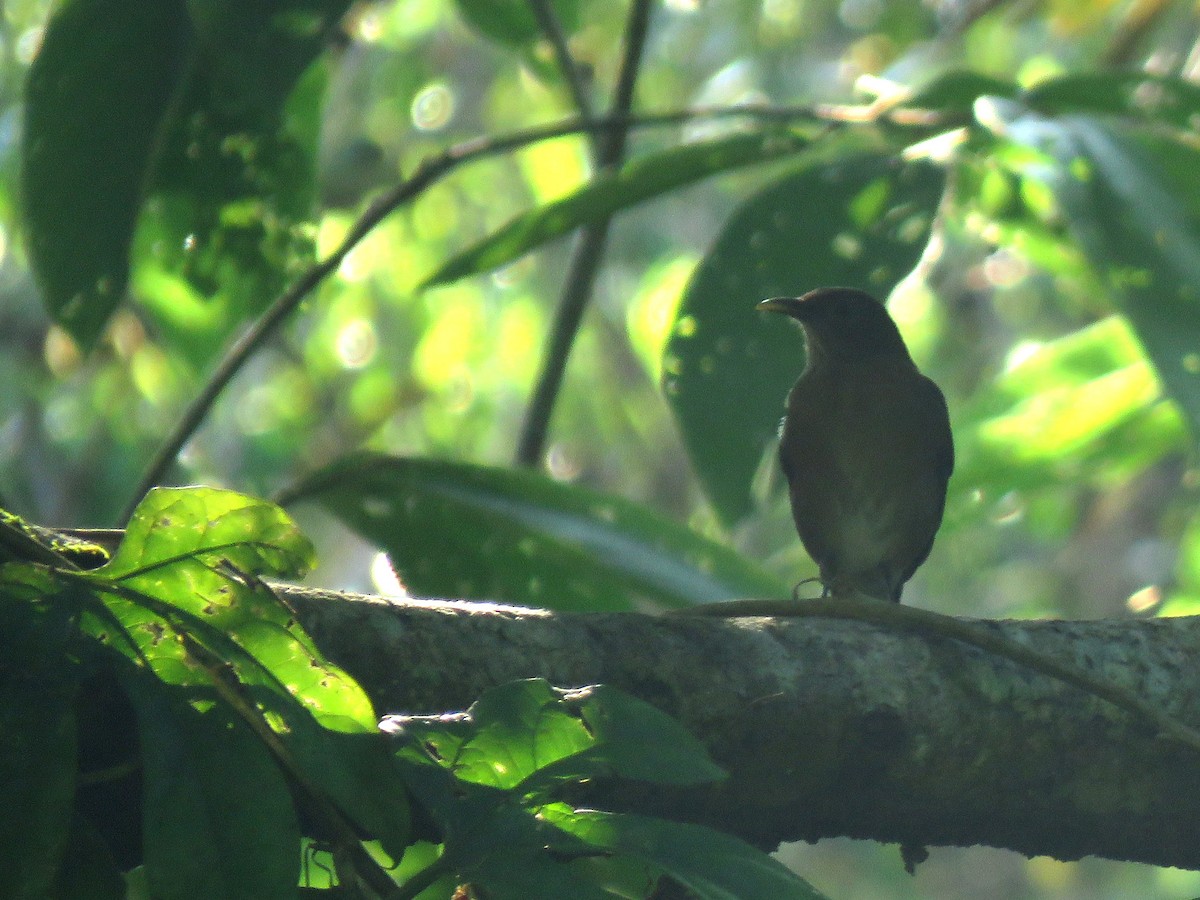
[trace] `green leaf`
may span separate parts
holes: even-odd
[[[331,465],[288,492],[289,502],[304,499],[319,501],[355,531],[385,549],[409,590],[424,595],[482,598],[568,609],[628,609],[641,597],[676,607],[738,596],[784,596],[788,588],[733,551],[630,502],[521,471],[495,469],[440,461],[396,458],[373,454],[355,454]]]
[[[1177,78],[1134,72],[1088,72],[1065,75],[1044,81],[1021,94],[1021,100],[1030,107],[1040,112],[1060,115],[1078,113],[1102,114],[1134,117],[1159,124],[1166,124],[1192,131],[1200,111],[1200,86]]]
[[[544,820],[538,813],[521,805],[516,794],[485,785],[459,780],[450,771],[404,752],[398,760],[413,796],[432,814],[444,837],[445,850],[440,863],[455,872],[460,880],[481,886],[488,896],[503,900],[526,900],[544,897],[559,897],[583,900],[611,900],[611,896],[585,871],[576,871],[567,861],[586,854],[588,848],[578,839]]]
[[[0,817],[0,870],[3,874],[5,895],[14,898],[41,898],[47,896],[68,845],[76,785],[77,749],[74,701],[81,673],[66,651],[73,628],[71,604],[48,597],[32,600],[26,597],[23,582],[18,592],[10,592],[9,584],[18,566],[4,566],[0,583]]]
[[[615,174],[599,176],[571,195],[516,217],[488,237],[449,260],[423,283],[423,287],[447,283],[466,276],[492,270],[507,264],[540,245],[568,233],[582,225],[606,219],[618,211],[723,171],[797,154],[808,142],[794,133],[777,129],[768,132],[734,135],[714,140],[684,145],[633,160]]]
[[[112,559],[94,574],[132,585],[144,583],[165,567],[192,560],[200,561],[209,578],[197,571],[199,582],[191,585],[205,596],[227,584],[228,576],[213,569],[223,560],[245,573],[256,575],[299,576],[313,564],[313,547],[283,510],[271,503],[231,491],[194,487],[190,488],[157,488],[150,491],[134,511],[123,539]]]
[[[1066,479],[1111,477],[1114,470],[1131,472],[1180,447],[1184,429],[1181,418],[1161,398],[1161,388],[1132,331],[1123,316],[1111,316],[1055,340],[1026,348],[1021,360],[1001,373],[990,390],[961,412],[962,419],[975,425],[961,432],[960,484],[971,491],[989,482],[1003,490],[1059,483]],[[1165,416],[1173,428],[1157,421]]]
[[[310,718],[290,714],[287,718],[289,729],[286,740],[296,763],[350,821],[382,846],[392,859],[399,860],[411,840],[408,796],[388,737],[379,731],[368,733],[343,733],[321,728]]]
[[[188,23],[184,0],[70,0],[52,17],[26,83],[24,135],[21,148],[23,201],[31,264],[50,314],[85,348],[90,348],[124,293],[128,276],[128,256],[135,223],[171,103],[189,67]]]
[[[674,329],[664,355],[664,387],[694,467],[718,515],[728,524],[738,521],[753,509],[751,484],[768,448],[773,446],[786,395],[805,365],[801,337],[784,322],[757,314],[753,305],[768,297],[800,294],[821,286],[850,286],[870,291],[882,299],[914,268],[925,247],[945,179],[942,171],[926,163],[903,165],[891,154],[851,156],[810,165],[771,184],[740,207],[727,222],[718,239],[697,268],[680,304]]]
[[[211,0],[188,5],[194,19],[198,61],[182,91],[153,174],[153,197],[144,210],[136,236],[134,279],[140,293],[178,349],[197,364],[205,362],[236,323],[264,308],[281,291],[298,266],[310,260],[315,249],[308,225],[315,207],[316,147],[327,75],[319,59],[350,0],[277,0],[269,3],[240,0]]]
[[[608,685],[598,685],[568,692],[562,701],[574,711],[592,737],[593,745],[540,770],[538,780],[570,778],[583,779],[601,776],[614,776],[662,784],[691,785],[724,779],[727,773],[712,760],[703,745],[674,719],[647,703]]]
[[[402,724],[405,737],[419,742],[461,780],[530,794],[566,780],[580,781],[601,776],[616,776],[658,783],[684,785],[714,781],[726,775],[710,758],[704,748],[675,720],[655,708],[612,687],[601,685],[566,691],[553,688],[543,679],[530,679],[501,685],[484,693],[462,717],[448,720],[442,717],[403,717]]]
[[[903,106],[916,109],[969,113],[976,99],[981,96],[1015,96],[1020,90],[1015,83],[971,71],[952,71],[938,76],[913,92],[912,96],[903,102]]]
[[[303,571],[312,563],[312,545],[278,506],[233,492],[204,488],[158,489],[152,490],[134,512],[123,541],[108,564],[79,578],[102,596],[113,621],[98,621],[93,633],[117,646],[121,636],[131,640],[161,679],[176,684],[206,684],[210,678],[178,635],[186,633],[233,668],[241,682],[299,700],[324,726],[344,731],[374,731],[376,719],[369,699],[356,682],[326,659],[294,620],[293,614],[259,578],[259,574],[292,575]]]
[[[540,769],[592,746],[594,741],[583,722],[571,714],[562,701],[562,696],[543,679],[531,679],[507,683],[488,690],[474,703],[463,717],[446,721],[439,717],[404,719],[405,737],[420,741],[426,750],[436,755],[437,761],[461,780],[505,790],[515,788]]]
[[[1115,128],[1081,115],[1051,121],[1034,115],[1016,104],[994,104],[994,126],[1009,141],[1029,147],[1041,154],[1029,164],[1051,187],[1073,234],[1136,331],[1169,395],[1178,404],[1195,435],[1200,433],[1200,248],[1200,196],[1195,189],[1200,150],[1151,131]],[[1154,398],[1143,392],[1147,404]]]
[[[137,712],[144,775],[143,832],[146,874],[154,896],[165,899],[204,897],[294,897],[299,867],[299,830],[288,788],[273,758],[255,734],[242,721],[228,716],[223,705],[210,706],[203,711],[183,701],[158,681],[135,672],[123,681]]]
[[[519,47],[537,40],[541,33],[527,0],[455,0],[462,17],[483,36],[502,44]],[[578,24],[581,0],[551,0],[550,4],[564,31],[569,35]]]
[[[543,817],[594,847],[643,860],[670,876],[701,900],[746,900],[750,898],[792,898],[796,900],[821,900],[823,895],[777,860],[737,838],[700,826],[633,815],[591,811],[571,811],[560,806],[543,808]]]

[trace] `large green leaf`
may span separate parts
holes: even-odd
[[[582,225],[609,218],[616,212],[720,172],[798,153],[808,142],[792,132],[776,129],[755,134],[738,134],[714,140],[680,146],[633,160],[617,173],[598,177],[573,194],[518,216],[491,235],[449,260],[427,279],[424,286],[446,283],[468,275],[489,271],[509,263],[542,244],[568,233]]]
[[[664,358],[664,386],[697,474],[721,519],[732,524],[752,510],[751,482],[775,436],[787,391],[804,368],[802,338],[781,319],[755,314],[754,304],[767,297],[800,294],[820,286],[849,286],[867,290],[882,298],[913,269],[925,247],[944,181],[943,171],[925,163],[902,164],[892,155],[870,154],[814,164],[774,182],[737,209],[697,269],[686,290]]]
[[[15,898],[39,898],[47,896],[68,846],[77,768],[76,719],[73,704],[81,674],[66,651],[73,629],[72,606],[58,598],[29,599],[24,565],[9,564],[0,569],[0,869],[5,895]]]
[[[914,91],[910,98],[904,101],[904,106],[916,109],[932,110],[944,113],[969,113],[976,99],[981,96],[1013,96],[1019,92],[1018,86],[1014,83],[971,71],[950,71],[937,76]]]
[[[128,275],[128,256],[135,222],[171,103],[189,69],[188,22],[184,0],[69,0],[51,20],[26,84],[25,124],[22,147],[23,201],[31,263],[51,315],[85,347],[91,347],[109,315],[122,300]]]
[[[356,454],[327,467],[287,493],[287,503],[302,499],[317,500],[357,532],[386,550],[405,584],[416,594],[488,599],[572,609],[628,609],[639,597],[677,606],[736,597],[786,595],[787,587],[736,553],[642,507],[619,498],[559,483],[533,473],[430,460],[394,458],[375,454]]]
[[[121,648],[136,645],[138,658],[150,662],[159,678],[175,684],[206,684],[209,676],[193,662],[194,651],[177,636],[186,633],[231,667],[243,682],[300,702],[325,726],[346,731],[374,731],[375,717],[368,697],[352,679],[325,659],[273,592],[259,579],[259,575],[296,575],[312,563],[312,547],[287,514],[272,504],[230,491],[202,488],[160,488],[150,492],[134,512],[120,546],[108,564],[78,577],[103,598],[110,617],[96,620],[93,633]]]
[[[1113,315],[1051,341],[1027,348],[1021,359],[998,375],[991,389],[959,410],[960,420],[973,426],[960,430],[958,480],[961,490],[975,490],[990,483],[1001,491],[1060,484],[1066,479],[1111,479],[1116,471],[1133,472],[1182,446],[1185,427],[1175,408],[1165,401],[1152,369],[1125,318]]]
[[[729,900],[767,898],[799,900],[821,900],[823,895],[777,860],[737,838],[700,826],[634,815],[551,807],[543,810],[543,817],[592,846],[612,853],[628,855],[646,862],[670,876],[700,900]]]
[[[124,683],[136,709],[141,741],[141,761],[144,773],[143,832],[146,873],[155,898],[223,897],[294,897],[299,864],[299,830],[288,788],[273,758],[253,732],[219,704],[202,711],[187,703],[155,679],[134,672]]]
[[[1130,322],[1150,357],[1169,395],[1180,406],[1194,434],[1200,434],[1200,277],[1200,194],[1196,174],[1200,169],[1200,150],[1148,129],[1124,128],[1086,115],[1045,119],[1015,104],[999,101],[991,105],[985,120],[1009,140],[1036,150],[1040,156],[1030,162],[1030,174],[1049,183],[1073,234]]]
[[[90,900],[127,900],[132,892],[127,890],[127,884],[104,837],[93,824],[76,814],[68,839],[69,852],[65,858],[50,896],[58,898],[86,898]]]
[[[136,229],[139,285],[169,327],[223,327],[270,300],[297,259],[311,255],[311,240],[300,227],[311,214],[314,198],[315,146],[322,77],[304,79],[350,0],[288,0],[278,3],[219,0],[203,3],[163,0],[148,5],[130,0],[70,0],[51,21],[28,82],[26,124],[22,155],[24,201],[33,267],[53,316],[86,347],[91,345],[125,293]],[[195,357],[213,342],[180,342]],[[309,88],[296,108],[288,107],[298,83]],[[226,304],[212,310],[214,297]]]
[[[281,291],[297,265],[311,259],[314,245],[307,226],[315,205],[316,144],[326,77],[323,65],[314,65],[350,0],[282,0],[276,1],[212,0],[191,5],[199,61],[184,87],[153,173],[153,199],[144,210],[136,236],[134,279],[140,293],[181,351],[199,364],[220,346],[230,327],[262,308]]]

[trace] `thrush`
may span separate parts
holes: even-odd
[[[946,402],[940,389],[917,369],[898,330],[883,305],[865,292],[849,288],[821,288],[798,298],[764,299],[756,308],[788,315],[803,327],[807,364],[788,396],[778,456],[788,482],[793,517],[803,545],[818,566],[826,592],[834,596],[860,594],[899,602],[903,586],[928,556],[943,516],[947,483],[953,468],[954,452]]]

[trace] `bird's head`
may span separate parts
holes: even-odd
[[[804,329],[810,356],[855,360],[860,358],[899,353],[908,359],[908,353],[899,332],[884,306],[867,293],[853,288],[832,287],[817,289],[802,296],[766,299],[757,304],[756,309],[782,313],[796,320]]]

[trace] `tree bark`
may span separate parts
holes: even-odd
[[[845,836],[917,846],[982,844],[1068,860],[1088,855],[1200,869],[1200,756],[1105,700],[999,657],[946,638],[833,619],[741,618],[564,613],[455,601],[388,602],[366,596],[287,589],[285,594],[320,647],[359,680],[383,713],[424,714],[464,709],[487,688],[516,678],[541,677],[562,688],[605,682],[639,697],[680,720],[731,774],[723,783],[685,791],[624,784],[602,786],[594,804],[709,824],[770,849],[783,842]],[[1200,620],[981,621],[976,624],[1126,687],[1184,723],[1200,726]]]

